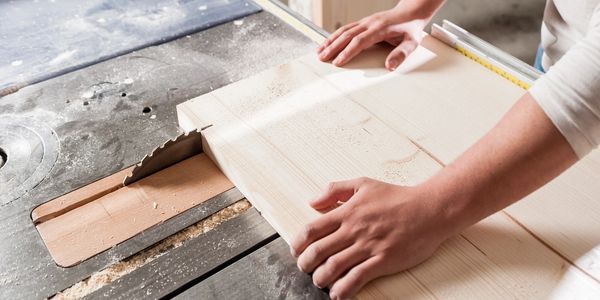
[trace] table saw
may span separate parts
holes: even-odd
[[[8,191],[14,194],[6,196],[7,185],[3,186],[3,195],[0,212],[2,235],[0,248],[0,299],[35,299],[48,298],[67,290],[66,297],[107,298],[123,299],[176,297],[187,298],[325,298],[326,294],[313,286],[310,277],[298,271],[285,243],[234,187],[110,249],[68,268],[59,267],[53,260],[32,221],[31,211],[41,204],[106,177],[139,162],[156,147],[181,134],[176,118],[175,105],[315,49],[316,44],[300,30],[313,35],[322,34],[308,26],[308,22],[273,2],[259,1],[259,11],[244,17],[237,11],[219,11],[233,19],[212,28],[201,26],[195,31],[180,32],[178,37],[170,36],[167,42],[154,42],[127,54],[120,53],[94,61],[78,61],[80,65],[64,70],[57,69],[43,70],[16,84],[4,80],[3,90],[6,95],[0,98],[0,133],[2,144],[13,151],[2,152],[4,172],[13,167],[12,173],[22,171],[28,175]],[[27,142],[28,156],[19,159],[14,140]],[[208,4],[198,6],[198,10],[210,12],[210,5],[219,1],[200,1]],[[189,232],[207,232],[183,237],[186,227]],[[172,246],[185,241],[184,247]],[[15,162],[22,161],[22,170]]]
[[[449,22],[437,26],[400,68],[391,74],[380,65],[389,50],[380,45],[370,48],[343,69],[316,60],[313,50],[326,34],[272,1],[188,1],[180,7],[184,12],[197,9],[216,19],[204,22],[180,18],[189,28],[161,36],[159,29],[122,43],[129,52],[120,48],[113,53],[66,59],[80,52],[56,46],[53,60],[72,63],[58,66],[52,63],[26,73],[27,58],[20,57],[8,62],[13,69],[0,69],[0,76],[16,72],[16,80],[1,82],[0,161],[4,192],[0,195],[3,235],[0,281],[3,296],[15,298],[308,298],[327,298],[326,292],[315,288],[309,275],[299,273],[286,243],[298,229],[319,214],[305,205],[328,181],[365,175],[401,185],[417,184],[453,160],[489,128],[541,74]],[[359,298],[581,298],[600,296],[595,250],[600,238],[588,229],[600,226],[594,213],[599,208],[593,198],[600,190],[594,183],[600,176],[596,168],[600,157],[597,150],[550,184],[518,203],[484,220],[443,244],[432,258],[416,268],[373,281],[360,292]],[[104,25],[114,21],[108,13],[115,6],[109,3],[94,7],[90,21]],[[178,10],[159,5],[148,12],[154,20]],[[206,12],[211,5],[222,5],[217,13]],[[238,6],[234,13],[227,14],[227,5]],[[401,98],[393,94],[399,89],[405,91]],[[564,214],[565,202],[572,213]]]

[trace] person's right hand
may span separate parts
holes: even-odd
[[[405,59],[408,55],[414,51],[423,37],[423,29],[433,14],[425,14],[426,17],[418,16],[408,13],[409,9],[404,7],[402,3],[407,1],[401,1],[399,5],[392,9],[374,14],[359,21],[348,24],[340,28],[331,35],[318,49],[319,59],[323,61],[328,61],[333,60],[335,66],[342,66],[348,62],[362,51],[367,48],[377,43],[384,41],[396,47],[388,56],[385,63],[385,67],[391,71],[395,70]]]

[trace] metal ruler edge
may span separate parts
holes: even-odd
[[[526,90],[530,88],[533,84],[542,74],[540,71],[509,54],[486,42],[465,30],[445,19],[442,26],[433,23],[431,35],[439,40],[452,47],[466,57],[472,60]]]

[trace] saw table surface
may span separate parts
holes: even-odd
[[[159,45],[146,48],[28,86],[12,94],[0,98],[0,119],[39,123],[52,129],[51,139],[56,139],[60,145],[55,164],[41,183],[16,199],[0,204],[0,299],[37,299],[50,297],[83,281],[88,285],[102,283],[100,288],[86,296],[90,298],[155,298],[168,297],[195,298],[323,298],[327,295],[313,286],[310,277],[298,271],[285,243],[235,188],[136,236],[126,244],[121,244],[71,268],[61,268],[55,264],[35,228],[30,215],[34,207],[134,164],[158,145],[179,134],[175,105],[315,50],[314,42],[268,11],[263,11],[234,22],[230,22]],[[167,237],[206,218],[201,225],[213,230],[187,238],[179,248],[159,243],[151,248],[157,253],[138,253],[158,236]],[[221,214],[223,219],[211,225],[213,214]],[[148,255],[152,255],[152,261],[139,265]],[[122,276],[110,277],[126,269]]]

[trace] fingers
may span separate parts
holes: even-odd
[[[326,260],[337,253],[352,245],[351,236],[344,234],[339,230],[309,245],[299,257],[297,263],[300,270],[306,273],[311,273]]]
[[[318,46],[320,47],[317,48],[317,54],[320,54],[326,46],[327,40],[322,44]]]
[[[356,26],[347,30],[340,34],[340,36],[336,39],[319,54],[319,59],[323,61],[328,61],[332,59],[337,56],[339,52],[343,50],[351,41],[353,38],[366,30],[366,27],[362,26]]]
[[[301,254],[308,245],[336,231],[340,226],[342,218],[340,210],[332,210],[306,226],[294,239],[291,243],[291,249],[292,255],[297,256]],[[339,202],[345,202],[351,199],[361,185],[369,179],[365,178],[358,178],[352,180],[333,182],[329,184],[326,192],[316,199],[311,201],[311,206],[316,209],[319,210],[331,207],[335,205]]]
[[[321,288],[332,285],[343,274],[353,267],[359,264],[369,258],[369,252],[367,252],[366,248],[354,245],[341,251],[326,259],[324,263],[319,266],[313,273],[313,282],[317,287]]]
[[[356,295],[365,284],[383,275],[382,267],[380,263],[381,259],[377,257],[371,257],[369,259],[354,267],[345,275],[340,279],[334,283],[330,290],[330,296],[332,300],[348,299]]]
[[[345,202],[349,200],[355,193],[357,191],[360,184],[358,180],[347,180],[349,181],[330,182],[326,190],[322,195],[315,199],[310,201],[310,205],[317,210],[322,210],[333,207],[339,202]]]
[[[399,36],[393,36],[389,38],[385,39],[385,42],[391,45],[392,46],[396,47],[397,46],[401,43],[403,39],[403,35]]]
[[[334,210],[322,216],[316,220],[308,224],[291,242],[291,254],[296,257],[303,253],[308,246],[314,242],[319,240],[324,237],[329,235],[334,232],[340,227],[341,219],[338,212]]]
[[[345,64],[365,49],[371,46],[377,42],[375,38],[377,33],[373,30],[368,30],[352,38],[350,42],[345,48],[344,50],[340,52],[332,63],[336,66],[341,66]]]
[[[411,54],[418,46],[418,42],[411,38],[407,38],[400,43],[387,57],[385,65],[388,70],[392,71],[396,69],[401,63],[403,63],[407,56]]]
[[[323,44],[319,46],[318,51],[319,54],[328,46],[334,41],[343,33],[348,30],[358,25],[358,22],[354,22],[343,26],[338,29],[332,34],[330,36]]]

